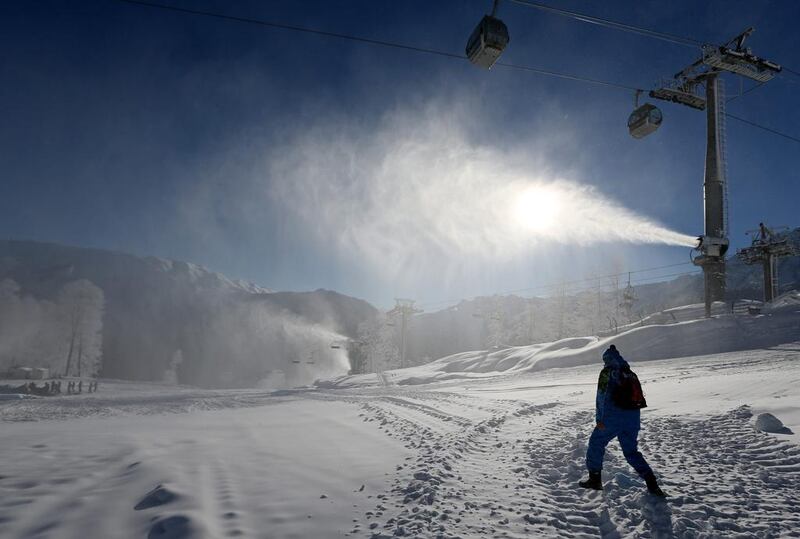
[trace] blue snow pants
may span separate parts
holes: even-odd
[[[587,469],[591,472],[598,472],[602,470],[605,451],[607,444],[616,437],[619,441],[623,454],[627,461],[636,471],[642,477],[653,474],[652,470],[638,449],[638,441],[639,425],[622,425],[606,424],[605,428],[601,430],[595,427],[589,440],[586,458]]]

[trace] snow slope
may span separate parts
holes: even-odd
[[[632,326],[613,336],[568,338],[554,342],[484,351],[467,352],[445,357],[427,364],[412,368],[385,372],[384,377],[395,385],[422,384],[456,379],[492,377],[502,373],[525,372],[596,363],[604,350],[613,342],[628,360],[643,361],[768,347],[800,339],[800,304],[793,300],[796,293],[773,308],[758,316],[734,316],[730,314],[719,314],[709,319],[702,317],[703,305],[693,305],[665,311],[672,314],[673,323]],[[327,388],[379,385],[383,382],[374,375],[355,375],[319,383]]]
[[[420,367],[373,377],[347,377],[325,387],[280,391],[213,391],[101,380],[98,394],[0,401],[0,538],[221,538],[441,537],[445,538],[616,537],[799,537],[800,523],[800,339],[741,351],[641,361],[627,353],[639,337],[616,341],[641,378],[650,407],[644,410],[640,445],[670,497],[663,501],[649,496],[613,441],[606,459],[604,493],[583,491],[575,486],[584,473],[583,457],[591,428],[599,358],[588,351],[605,345],[595,340],[568,340],[536,355],[519,349],[485,354],[487,364],[463,354],[441,361],[435,369]],[[783,434],[767,434],[756,429],[758,415],[770,412],[786,426]],[[780,318],[764,316],[758,328],[790,338]],[[575,365],[584,352],[590,364]]]
[[[94,414],[64,413],[61,421],[51,419],[52,404],[41,407],[41,422],[3,423],[3,442],[0,446],[0,536],[6,538],[147,538],[228,537],[327,537],[329,530],[349,530],[365,501],[386,490],[385,462],[400,462],[409,452],[376,429],[357,420],[357,410],[347,403],[264,395],[258,408],[234,395],[207,394],[173,395],[165,388],[143,388],[141,400],[130,394],[119,401],[106,397],[102,407],[76,396],[73,401],[86,401],[83,413],[93,409]],[[191,400],[206,410],[179,414]],[[2,404],[3,419],[21,419]],[[115,384],[105,384],[99,395],[115,391]],[[151,411],[141,405],[145,400],[153,403]],[[35,419],[29,407],[25,419]]]

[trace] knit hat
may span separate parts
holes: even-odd
[[[617,349],[614,344],[611,344],[607,350],[603,353],[603,357],[604,361],[608,360],[609,359],[621,357]]]

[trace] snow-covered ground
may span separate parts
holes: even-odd
[[[796,337],[784,327],[784,344],[710,355],[637,361],[638,337],[625,334],[615,341],[642,379],[650,407],[643,412],[642,448],[670,497],[663,501],[649,496],[613,441],[609,448],[602,494],[578,489],[587,439],[593,425],[594,392],[604,341],[570,340],[570,348],[551,345],[549,354],[523,349],[462,355],[427,366],[375,376],[350,377],[299,391],[208,391],[102,380],[98,394],[0,401],[0,538],[177,538],[200,537],[315,538],[344,537],[799,537],[800,525],[800,324]],[[785,424],[784,434],[768,434],[755,430],[757,416],[769,412]],[[691,341],[697,330],[663,329],[676,346]],[[655,347],[652,329],[642,328]]]
[[[358,407],[338,399],[212,393],[178,392],[139,385],[141,400],[128,384],[104,383],[98,394],[0,403],[0,415],[4,419],[0,449],[0,537],[104,538],[255,537],[326,537],[335,530],[349,530],[372,504],[370,499],[388,489],[387,463],[401,462],[411,452],[370,425],[359,422]]]

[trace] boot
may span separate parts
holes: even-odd
[[[656,479],[655,475],[651,473],[644,477],[647,487],[649,493],[655,496],[661,497],[665,497],[666,495],[660,488]]]
[[[587,480],[579,482],[579,486],[584,488],[596,490],[603,490],[601,478],[601,472],[595,472],[589,471],[589,477]]]

